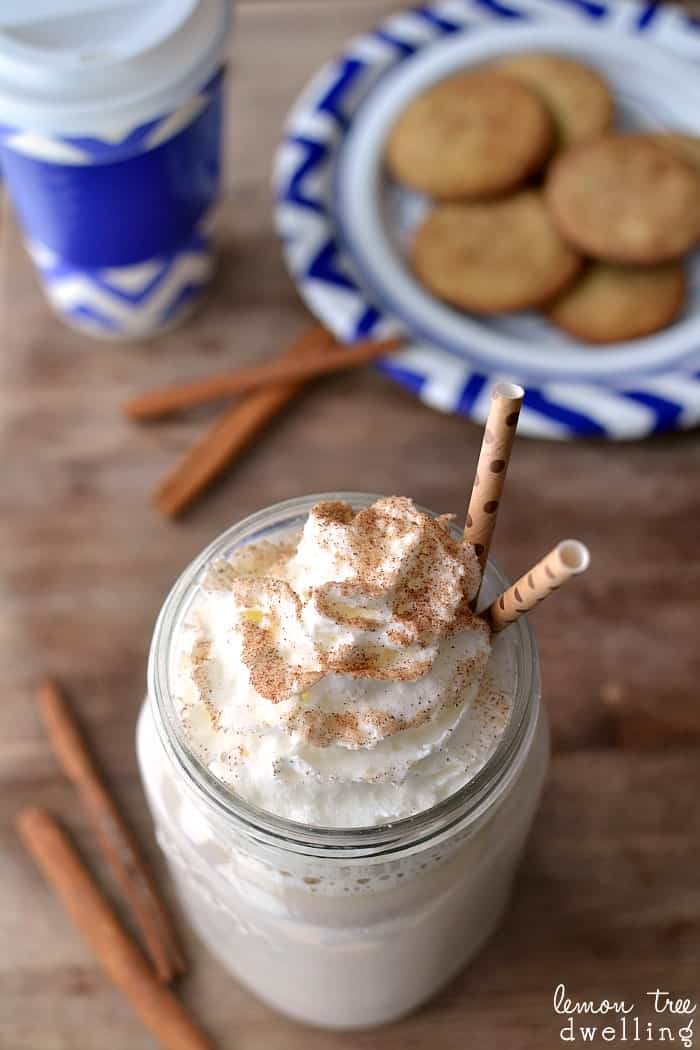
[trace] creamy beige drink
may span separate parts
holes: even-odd
[[[310,499],[273,507],[225,533],[181,578],[167,601],[156,629],[149,668],[149,698],[139,721],[139,758],[160,841],[171,864],[184,909],[211,948],[238,978],[272,1005],[304,1021],[338,1027],[368,1026],[398,1017],[428,997],[475,953],[500,919],[540,791],[547,760],[547,733],[540,708],[537,657],[524,619],[497,636],[469,607],[481,584],[480,563],[450,521],[421,512],[408,499],[353,496],[349,499]],[[493,600],[506,582],[489,566],[479,600]]]

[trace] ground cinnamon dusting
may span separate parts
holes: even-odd
[[[353,578],[319,584],[303,600],[282,576],[295,552],[296,540],[281,544],[263,542],[234,553],[231,560],[213,563],[202,582],[205,589],[228,592],[241,610],[242,658],[256,693],[275,704],[296,699],[293,709],[284,715],[287,727],[318,748],[338,743],[354,748],[423,724],[442,706],[458,704],[467,684],[482,672],[488,654],[459,663],[441,703],[426,698],[414,710],[398,716],[365,704],[352,710],[321,710],[322,696],[309,705],[305,694],[331,673],[381,681],[416,682],[431,670],[437,643],[460,632],[490,633],[485,621],[468,607],[480,584],[480,570],[472,547],[450,534],[451,515],[434,519],[417,511],[410,499],[394,496],[356,512],[342,501],[322,501],[311,510],[315,525],[314,541],[321,553],[335,560],[340,539],[353,570]],[[212,655],[208,641],[199,639],[192,648],[192,678],[215,729],[221,718],[212,703],[206,664]],[[305,635],[304,613],[307,607],[336,627],[332,642],[309,642],[309,651],[300,653],[288,634],[291,629]],[[383,632],[390,645],[380,639],[359,643],[345,628],[364,634]],[[411,559],[407,572],[404,557]]]
[[[191,677],[199,692],[200,699],[206,710],[213,729],[220,729],[220,713],[213,703],[211,697],[211,687],[208,676],[207,665],[211,655],[211,644],[208,639],[200,638],[195,641],[190,654],[192,665]]]
[[[273,635],[269,630],[250,622],[243,622],[241,628],[243,635],[243,658],[249,671],[251,681],[258,694],[276,703],[284,701],[291,695],[311,688],[323,675],[322,669],[315,671],[304,671],[286,662],[277,649]]]

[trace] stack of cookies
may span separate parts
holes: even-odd
[[[403,184],[432,198],[433,208],[417,230],[411,248],[411,263],[418,278],[430,292],[452,305],[482,315],[540,307],[554,324],[585,342],[604,343],[641,337],[669,325],[682,310],[687,283],[682,258],[700,240],[700,140],[682,134],[625,134],[613,132],[614,102],[609,88],[597,72],[570,58],[548,53],[511,55],[489,65],[442,80],[410,103],[390,130],[384,155],[391,175]]]

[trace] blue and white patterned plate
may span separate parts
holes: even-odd
[[[605,348],[590,348],[563,335],[534,313],[487,319],[463,314],[435,301],[413,278],[403,258],[407,237],[425,209],[425,200],[394,185],[382,172],[381,149],[387,130],[408,99],[449,73],[509,51],[546,49],[573,54],[601,70],[614,89],[622,126],[683,129],[700,135],[700,72],[686,60],[700,60],[700,24],[676,8],[618,0],[440,0],[432,5],[398,14],[355,41],[316,75],[291,112],[276,162],[277,222],[289,268],[309,308],[344,341],[399,332],[408,336],[407,351],[378,366],[433,407],[484,421],[493,384],[507,377],[524,383],[526,393],[520,428],[526,435],[564,439],[587,435],[629,440],[667,429],[690,427],[700,422],[700,258],[691,262],[691,292],[686,313],[674,326],[652,337]]]

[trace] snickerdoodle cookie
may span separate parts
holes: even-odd
[[[498,201],[445,204],[437,206],[418,229],[412,247],[412,264],[419,279],[436,296],[463,309],[489,314],[512,311],[538,305],[558,293],[576,274],[580,265],[578,256],[562,239],[552,221],[539,192],[528,190]]]
[[[389,132],[385,153],[387,166],[396,179],[414,189],[443,200],[489,197],[508,191],[540,168],[549,153],[553,137],[552,121],[545,105],[538,95],[511,77],[490,71],[475,71],[453,76],[435,85],[409,103]]]
[[[571,58],[551,53],[532,52],[511,55],[498,61],[493,68],[515,78],[537,92],[550,110],[555,126],[559,146],[566,147],[588,140],[605,132],[612,122],[614,107],[612,95],[603,79],[589,67]]]
[[[555,159],[547,177],[545,196],[553,218],[561,234],[580,251],[600,260],[623,263],[652,264],[677,258],[694,245],[700,232],[700,177],[690,166],[643,135],[608,135],[568,150]]]
[[[686,282],[685,272],[679,263],[672,262],[651,267],[624,266],[595,262],[548,307],[547,314],[552,322],[575,337],[586,342],[605,343],[638,338],[652,333],[671,323],[681,310],[685,296]]]
[[[666,149],[679,159],[683,160],[700,173],[700,137],[677,132],[656,132],[643,136],[659,146]]]

